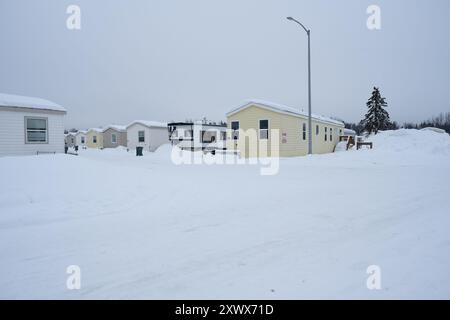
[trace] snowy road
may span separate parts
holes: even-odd
[[[74,299],[110,298],[219,298],[232,299],[363,298],[450,298],[450,139],[448,135],[410,130],[381,133],[374,139],[375,149],[281,160],[279,174],[272,176],[261,176],[258,166],[173,165],[168,148],[138,158],[122,150],[83,150],[79,156],[54,155],[0,158],[0,298],[51,298]],[[77,264],[81,269],[81,290],[66,289],[66,267]],[[368,290],[366,286],[368,265],[378,265],[381,269],[381,290]]]

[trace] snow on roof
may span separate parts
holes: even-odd
[[[150,121],[146,120],[135,120],[127,126],[125,127],[127,128],[135,124],[141,124],[148,127],[156,127],[165,128],[167,127],[167,123],[163,122]]]
[[[92,131],[94,131],[99,133],[103,133],[104,129],[102,128],[91,128],[87,130],[89,131],[87,132]]]
[[[27,108],[44,110],[48,110],[66,112],[66,109],[59,105],[53,102],[39,98],[22,96],[9,94],[0,93],[0,107],[8,107]]]
[[[227,113],[228,116],[233,114],[252,105],[256,105],[277,112],[287,113],[292,114],[297,116],[308,117],[308,113],[303,111],[277,103],[272,102],[258,99],[250,99],[245,101],[245,103],[240,105],[239,107],[232,110]],[[343,122],[327,117],[315,114],[312,114],[312,118],[319,121],[327,122],[344,126]]]
[[[87,130],[79,130],[79,132],[78,130],[76,134],[78,135],[79,134],[87,134]]]
[[[356,131],[355,131],[351,129],[345,128],[344,131],[344,135],[356,135]]]
[[[126,131],[127,126],[120,125],[116,125],[112,124],[114,125],[109,125],[104,128],[103,131],[103,132],[109,129],[113,129],[117,131],[122,131],[122,132]]]

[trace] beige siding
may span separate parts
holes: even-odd
[[[256,129],[257,142],[249,145],[243,141],[243,135],[236,141],[231,139],[231,132],[228,133],[228,149],[238,149],[244,157],[263,156],[261,153],[264,148],[259,148],[258,145],[264,146],[269,145],[269,156],[276,156],[274,152],[279,144],[279,155],[282,157],[299,156],[306,155],[308,151],[308,132],[307,117],[302,117],[276,112],[252,105],[232,115],[227,118],[228,127],[231,131],[231,121],[239,121],[241,130]],[[313,119],[312,128],[313,153],[318,154],[333,152],[338,140],[339,130],[343,130],[343,127],[333,123],[324,122]],[[269,120],[269,129],[279,129],[279,138],[275,142],[270,138],[265,141],[259,139],[259,120]],[[303,139],[303,124],[306,124],[306,134],[305,139]],[[319,125],[319,134],[316,136],[316,126]],[[325,128],[327,128],[327,139],[325,142]],[[330,140],[330,128],[332,131],[332,140]],[[271,151],[271,147],[276,148]]]
[[[95,131],[96,130],[89,130],[86,135],[86,143],[87,147],[92,148],[98,148],[102,149],[103,147],[103,133]],[[97,137],[97,141],[95,144],[93,141],[93,137],[95,136]]]
[[[126,147],[127,145],[127,132],[123,132],[110,128],[103,132],[103,147],[106,148],[115,148],[119,146],[123,146]],[[112,143],[112,135],[115,134],[116,136],[116,143]]]

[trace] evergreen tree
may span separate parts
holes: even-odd
[[[369,134],[373,132],[377,134],[379,130],[388,130],[391,126],[389,115],[385,109],[387,106],[386,100],[383,96],[382,98],[379,89],[375,86],[371,96],[366,104],[368,108],[368,112],[366,113],[365,118],[361,123],[365,131]]]

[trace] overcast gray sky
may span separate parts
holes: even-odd
[[[392,119],[401,122],[422,120],[450,109],[450,0],[406,0],[386,1],[344,0],[340,1],[322,0],[309,1],[289,0],[72,0],[0,0],[0,92],[42,97],[56,102],[68,108],[67,127],[85,128],[113,123],[125,124],[135,119],[162,120],[177,120],[206,117],[213,120],[225,120],[225,113],[246,99],[259,98],[302,108],[307,107],[307,36],[299,27],[286,20],[285,16],[294,16],[312,29],[312,74],[313,112],[341,118],[347,121],[360,121],[366,110],[365,104],[374,86],[379,86],[388,103]],[[66,29],[66,9],[71,3],[81,6],[81,30]],[[366,8],[373,3],[381,7],[381,30],[368,30]]]

